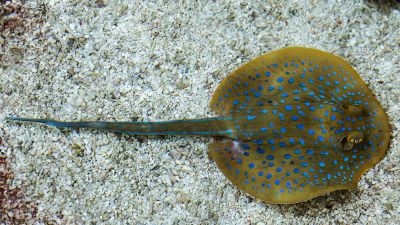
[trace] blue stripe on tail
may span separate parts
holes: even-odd
[[[76,125],[74,126],[73,123],[69,122],[62,122],[51,120],[43,119],[25,118],[11,117],[7,117],[6,120],[10,121],[27,122],[33,122],[40,123],[51,126],[62,127],[77,127]]]
[[[205,124],[222,122],[228,120],[233,120],[229,117],[211,118],[187,120],[177,120],[154,122],[138,122],[134,121],[130,122],[112,122],[90,121],[64,122],[48,119],[20,118],[18,117],[9,117],[5,119],[9,121],[28,122],[34,122],[56,127],[73,128],[87,128],[100,129],[135,135],[186,135],[227,136],[231,136],[235,131],[220,126],[220,124],[216,124],[210,128],[204,129],[201,128],[201,124]],[[180,129],[175,129],[175,127],[180,127]]]

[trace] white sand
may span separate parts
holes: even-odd
[[[37,221],[57,223],[160,224],[392,224],[400,224],[400,147],[399,138],[400,116],[400,10],[395,1],[278,1],[233,1],[222,3],[210,1],[164,1],[117,1],[50,1],[44,5],[39,0],[26,3],[28,8],[22,20],[26,30],[18,35],[0,30],[0,127],[4,130],[2,154],[10,158],[15,177],[10,185],[27,187],[26,197],[38,203]],[[250,197],[232,185],[207,158],[207,144],[212,138],[174,137],[139,137],[87,130],[71,131],[30,124],[11,124],[2,120],[6,116],[43,117],[64,120],[136,120],[143,121],[212,116],[207,104],[219,82],[230,72],[252,58],[264,53],[289,45],[298,45],[318,48],[342,56],[356,68],[386,110],[393,126],[393,138],[389,152],[382,162],[363,176],[357,191],[335,193],[300,204],[285,206],[266,204]],[[15,13],[1,19],[21,16]]]

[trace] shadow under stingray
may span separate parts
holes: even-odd
[[[392,9],[400,9],[400,0],[364,0],[364,3],[368,6],[372,8],[377,8],[378,11],[386,15],[389,15],[392,11]]]

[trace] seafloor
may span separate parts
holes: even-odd
[[[6,223],[27,222],[78,224],[83,223],[136,224],[400,224],[400,149],[399,138],[400,116],[400,2],[362,0],[354,1],[313,0],[269,1],[122,1],[103,0],[91,1],[20,1],[3,1],[0,7],[0,126],[2,163],[8,162],[7,188],[1,187],[1,220]],[[252,58],[269,51],[290,45],[297,45],[317,48],[342,56],[355,67],[387,112],[393,127],[393,137],[389,152],[382,162],[362,176],[358,190],[336,192],[304,203],[292,205],[271,205],[254,199],[232,185],[207,157],[207,145],[212,138],[182,137],[142,137],[88,130],[69,130],[52,128],[38,125],[8,123],[3,118],[7,116],[42,117],[64,120],[130,120],[147,121],[211,116],[208,103],[219,82],[233,70]]]

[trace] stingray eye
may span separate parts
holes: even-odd
[[[341,143],[344,150],[351,150],[355,144],[358,144],[362,142],[364,134],[358,131],[351,131],[347,136],[343,136],[340,140]]]

